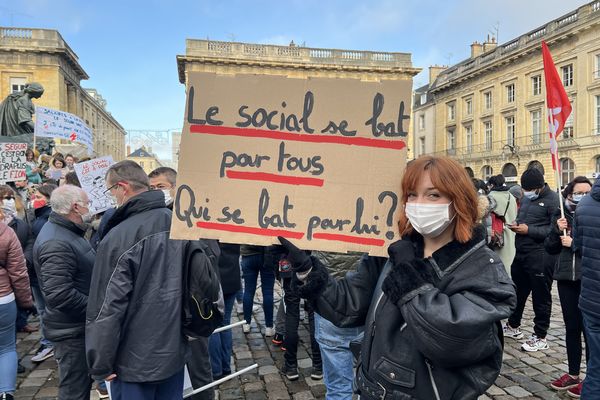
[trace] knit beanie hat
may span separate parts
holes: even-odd
[[[536,168],[530,168],[523,172],[521,179],[521,185],[524,191],[529,191],[543,187],[545,183],[544,178],[541,172]]]

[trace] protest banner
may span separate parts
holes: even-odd
[[[80,182],[82,189],[86,192],[91,203],[90,208],[90,213],[95,214],[102,212],[115,206],[106,192],[105,176],[108,169],[113,163],[112,156],[99,157],[85,162],[74,164],[75,171]]]
[[[189,76],[186,112],[180,152],[177,194],[174,203],[171,237],[177,239],[211,238],[229,242],[263,245],[278,243],[276,235],[288,238],[301,248],[343,252],[352,250],[385,256],[388,244],[398,239],[397,212],[401,179],[406,163],[406,139],[410,113],[411,79],[371,81],[335,78],[294,79],[281,76],[251,75],[219,75],[211,73],[191,72]]]
[[[36,106],[36,117],[34,135],[41,137],[48,137],[68,140],[72,142],[76,142],[82,144],[87,148],[88,154],[92,154],[93,150],[93,137],[90,129],[85,122],[75,115],[65,112],[44,107]]]
[[[22,181],[26,179],[26,172],[25,170],[27,143],[0,143],[0,185],[9,182]]]

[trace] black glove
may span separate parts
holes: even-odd
[[[408,240],[398,240],[390,245],[388,248],[389,259],[394,266],[402,262],[408,262],[412,261],[415,257],[415,250],[414,246],[412,242]]]
[[[278,236],[278,239],[282,245],[286,248],[288,253],[286,257],[290,263],[292,267],[293,272],[298,273],[303,273],[310,270],[313,265],[310,256],[304,251],[298,248],[284,237]]]
[[[382,286],[383,291],[393,303],[398,303],[403,304],[411,298],[404,298],[408,294],[424,285],[433,283],[433,278],[427,265],[423,262],[415,260],[412,262],[402,262],[394,265],[388,275],[384,280]]]

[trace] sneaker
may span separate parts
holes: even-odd
[[[97,386],[96,389],[96,393],[98,394],[98,398],[101,399],[105,399],[109,398],[109,394],[107,389],[99,386]]]
[[[579,385],[581,381],[580,378],[573,378],[572,376],[568,374],[564,374],[564,375],[552,382],[550,385],[553,389],[558,390],[566,390]]]
[[[0,400],[13,400],[14,398],[12,394],[8,393],[0,393]]]
[[[278,346],[279,346],[283,344],[284,336],[278,333],[276,333],[273,338],[272,341],[272,343]]]
[[[544,339],[540,338],[539,339],[536,335],[532,335],[531,338],[521,345],[522,350],[529,352],[535,352],[539,350],[545,350],[549,348],[548,344],[545,338]]]
[[[275,329],[272,327],[266,327],[265,330],[265,336],[267,337],[271,337],[275,335]]]
[[[523,332],[520,329],[520,327],[512,328],[507,321],[503,327],[503,332],[505,337],[511,338],[517,340],[522,339],[524,336]]]
[[[322,368],[319,368],[313,367],[310,375],[311,379],[315,380],[319,380],[323,379],[323,373]]]
[[[54,356],[54,352],[53,347],[41,345],[37,353],[31,359],[32,363],[33,362],[39,363],[44,361],[45,360]]]
[[[299,377],[299,375],[297,367],[290,367],[284,364],[284,366],[281,372],[285,375],[288,380],[293,381],[297,380]]]
[[[245,323],[242,325],[243,333],[249,333],[251,329],[251,325],[247,323]]]
[[[580,398],[581,396],[583,381],[577,385],[567,390],[567,394],[569,397],[576,398]]]

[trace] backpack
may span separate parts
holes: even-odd
[[[222,325],[224,306],[217,266],[218,258],[207,243],[201,240],[199,241],[187,241],[184,246],[183,259],[183,284],[182,323],[183,333],[190,338],[207,337],[211,335],[215,329]]]
[[[493,250],[499,249],[503,248],[504,244],[504,236],[505,216],[507,211],[510,204],[510,193],[507,203],[506,208],[501,216],[492,211],[490,214],[491,216],[491,235],[489,239],[488,246]]]

